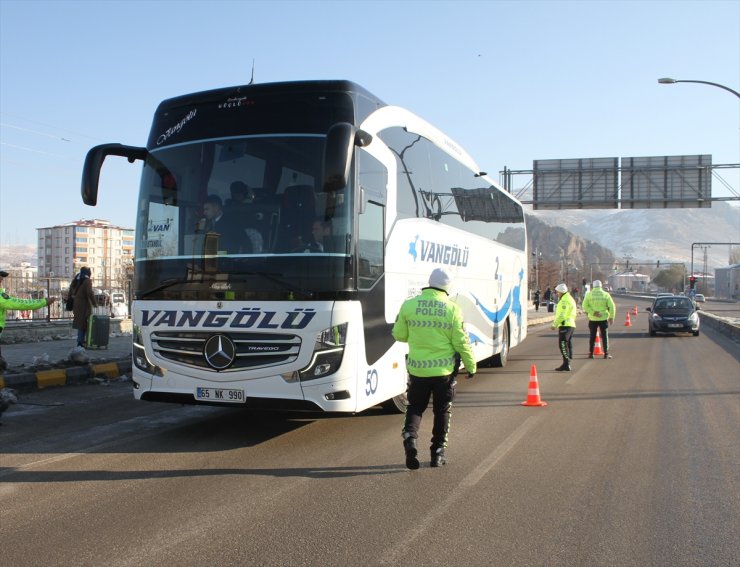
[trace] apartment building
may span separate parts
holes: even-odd
[[[70,278],[86,265],[92,269],[94,286],[104,289],[125,288],[125,282],[130,278],[133,268],[134,242],[134,230],[111,225],[108,221],[96,219],[92,220],[81,220],[51,227],[37,228],[38,242],[38,277]]]

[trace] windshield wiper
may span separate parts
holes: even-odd
[[[152,294],[165,289],[181,283],[189,283],[194,280],[183,278],[171,278],[166,280],[165,280],[159,285],[155,287],[145,291],[138,294],[138,299],[143,299],[148,296]]]
[[[291,282],[280,277],[280,274],[261,271],[252,271],[248,272],[234,272],[227,274],[230,276],[258,276],[279,284],[293,292],[299,293],[309,299],[314,297],[314,292],[297,286]],[[136,298],[143,299],[150,295],[178,284],[189,283],[203,283],[221,281],[227,280],[217,280],[216,278],[200,279],[195,280],[184,278],[171,278],[163,281],[160,285],[140,293]],[[246,280],[237,280],[243,282]],[[228,280],[233,282],[234,280]]]
[[[290,291],[299,293],[309,299],[314,297],[314,292],[300,287],[287,280],[282,278],[280,274],[270,272],[258,271],[251,271],[247,272],[233,272],[229,275],[238,276],[258,276],[263,277],[268,280],[279,284],[290,290]]]

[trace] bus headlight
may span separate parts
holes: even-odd
[[[143,340],[140,327],[138,325],[134,325],[133,332],[133,336],[132,359],[135,366],[139,369],[147,373],[162,377],[164,374],[164,370],[160,367],[151,363],[146,355],[145,349],[143,345]]]
[[[306,381],[320,378],[333,373],[338,370],[341,364],[345,347],[348,324],[344,323],[324,330],[318,333],[316,337],[313,356],[311,361],[307,367],[298,371],[300,381]]]

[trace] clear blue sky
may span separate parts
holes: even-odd
[[[740,91],[740,5],[739,1],[585,2],[445,2],[176,1],[154,2],[0,0],[0,245],[36,243],[36,228],[96,217],[126,227],[134,227],[139,168],[115,157],[106,161],[97,208],[82,205],[79,189],[82,164],[89,147],[106,141],[144,146],[155,107],[163,99],[190,92],[248,83],[254,58],[256,82],[302,79],[348,79],[358,82],[387,102],[409,108],[457,140],[494,179],[502,168],[531,169],[533,159],[711,154],[715,163],[740,163],[740,100],[722,89],[696,84],[658,85],[658,77],[713,81]],[[740,175],[736,171],[723,174],[735,191],[740,190]],[[714,195],[731,194],[715,180]]]

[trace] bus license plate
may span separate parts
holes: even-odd
[[[206,388],[198,387],[196,390],[196,400],[203,401],[207,401],[227,403],[245,403],[246,397],[243,390],[233,389],[228,389]]]

